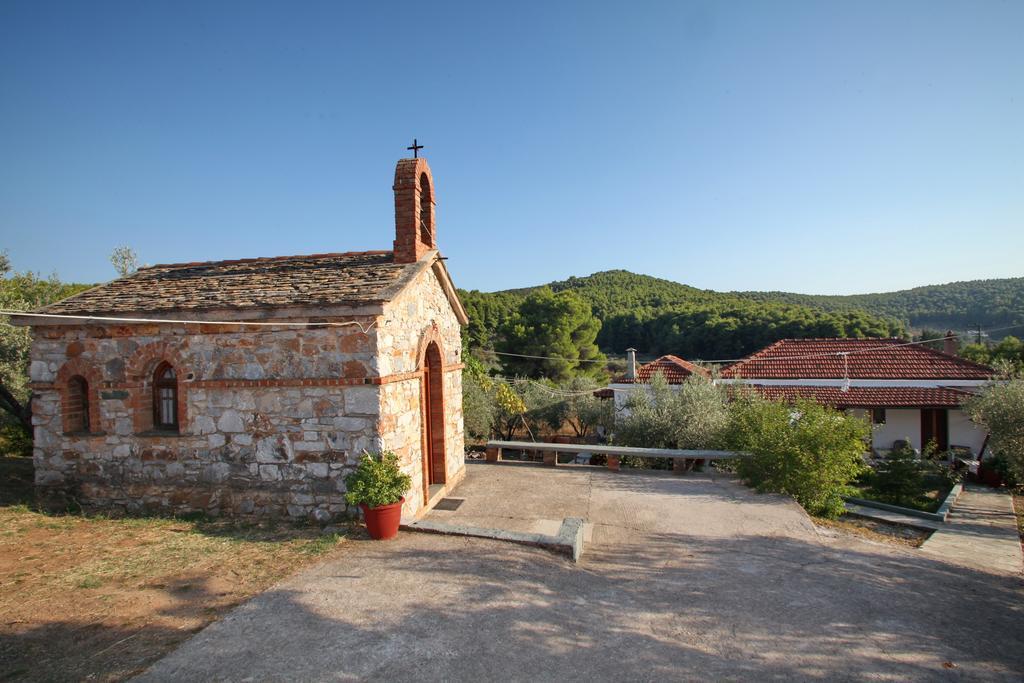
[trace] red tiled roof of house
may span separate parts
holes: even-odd
[[[247,309],[281,306],[321,306],[389,300],[398,290],[407,271],[417,269],[417,264],[395,263],[392,251],[369,251],[157,265],[141,268],[134,274],[91,289],[43,308],[40,312],[64,314],[103,314],[187,311],[214,309]]]
[[[625,377],[620,377],[614,380],[618,383],[649,383],[656,373],[660,372],[670,384],[679,384],[694,374],[700,374],[706,377],[710,377],[709,371],[674,355],[664,355],[651,362],[642,365],[637,368],[637,377],[634,381]]]
[[[822,404],[844,408],[906,408],[957,407],[973,393],[953,388],[879,387],[850,387],[845,393],[838,387],[759,385],[741,385],[742,389],[733,385],[733,392],[744,389],[755,390],[763,396],[773,400],[794,401],[798,399],[809,399]]]
[[[993,370],[986,366],[921,345],[906,345],[904,340],[889,338],[854,339],[850,338],[783,339],[722,370],[722,378],[769,379],[922,379],[986,380],[993,374]],[[848,354],[844,365],[843,353]]]

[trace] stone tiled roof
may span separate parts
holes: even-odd
[[[920,345],[903,345],[905,340],[876,338],[858,339],[827,338],[823,339],[786,339],[779,341],[724,369],[720,375],[724,378],[770,379],[840,379],[846,377],[853,379],[935,379],[986,380],[994,373],[991,368]],[[845,365],[842,353],[848,353]]]
[[[770,399],[775,400],[793,401],[802,398],[809,399],[822,404],[846,408],[853,407],[869,408],[874,407],[891,408],[956,407],[973,394],[969,392],[947,387],[931,388],[903,387],[850,387],[845,393],[838,387],[759,385],[744,385]]]
[[[616,378],[615,383],[649,383],[656,373],[661,373],[669,384],[680,384],[693,374],[700,374],[710,378],[709,371],[674,355],[664,355],[651,362],[642,365],[637,368],[637,378],[633,380],[623,377]]]
[[[159,312],[318,306],[367,303],[388,300],[397,293],[405,279],[406,271],[416,271],[419,264],[395,264],[391,251],[370,251],[158,265],[143,268],[134,274],[91,289],[43,308],[39,312],[69,314],[155,313]]]

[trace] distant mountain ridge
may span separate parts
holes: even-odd
[[[848,295],[811,295],[780,292],[734,292],[734,294],[754,300],[779,302],[811,306],[830,311],[859,310],[904,321],[914,328],[953,328],[959,330],[975,329],[979,324],[984,328],[995,328],[1024,322],[1024,277],[1014,278],[971,280],[924,286],[891,292]],[[1024,334],[1023,330],[1014,336]]]
[[[948,327],[960,330],[974,330],[979,323],[983,329],[1024,323],[1024,277],[962,281],[888,292],[846,295],[818,295],[771,291],[728,291],[703,290],[672,281],[622,270],[610,270],[547,284],[555,291],[570,289],[583,294],[595,307],[595,312],[612,307],[612,296],[604,296],[592,290],[606,284],[626,284],[625,280],[633,280],[636,284],[649,283],[651,287],[640,287],[638,296],[618,300],[619,304],[658,305],[663,302],[711,302],[723,297],[735,297],[752,301],[779,303],[813,308],[831,312],[861,312],[898,321],[914,329]],[[536,288],[524,288],[505,292],[526,293]]]

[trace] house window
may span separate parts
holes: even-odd
[[[872,408],[871,413],[872,425],[881,425],[886,423],[886,412],[885,408]]]
[[[65,405],[65,431],[70,433],[90,431],[89,416],[89,390],[87,381],[82,376],[74,376],[68,381],[67,390],[67,399]]]
[[[153,389],[154,393],[153,402],[154,413],[153,424],[155,429],[162,430],[177,431],[179,427],[178,418],[178,390],[176,374],[174,369],[169,363],[162,363],[157,369],[154,375]]]

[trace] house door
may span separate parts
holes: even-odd
[[[430,342],[425,355],[423,388],[425,395],[423,420],[424,430],[424,450],[427,481],[429,485],[444,484],[446,480],[443,378],[442,360],[440,350],[436,343]]]
[[[948,437],[948,414],[946,409],[921,409],[921,439],[922,449],[933,440],[936,442],[939,452],[945,452],[949,448]]]

